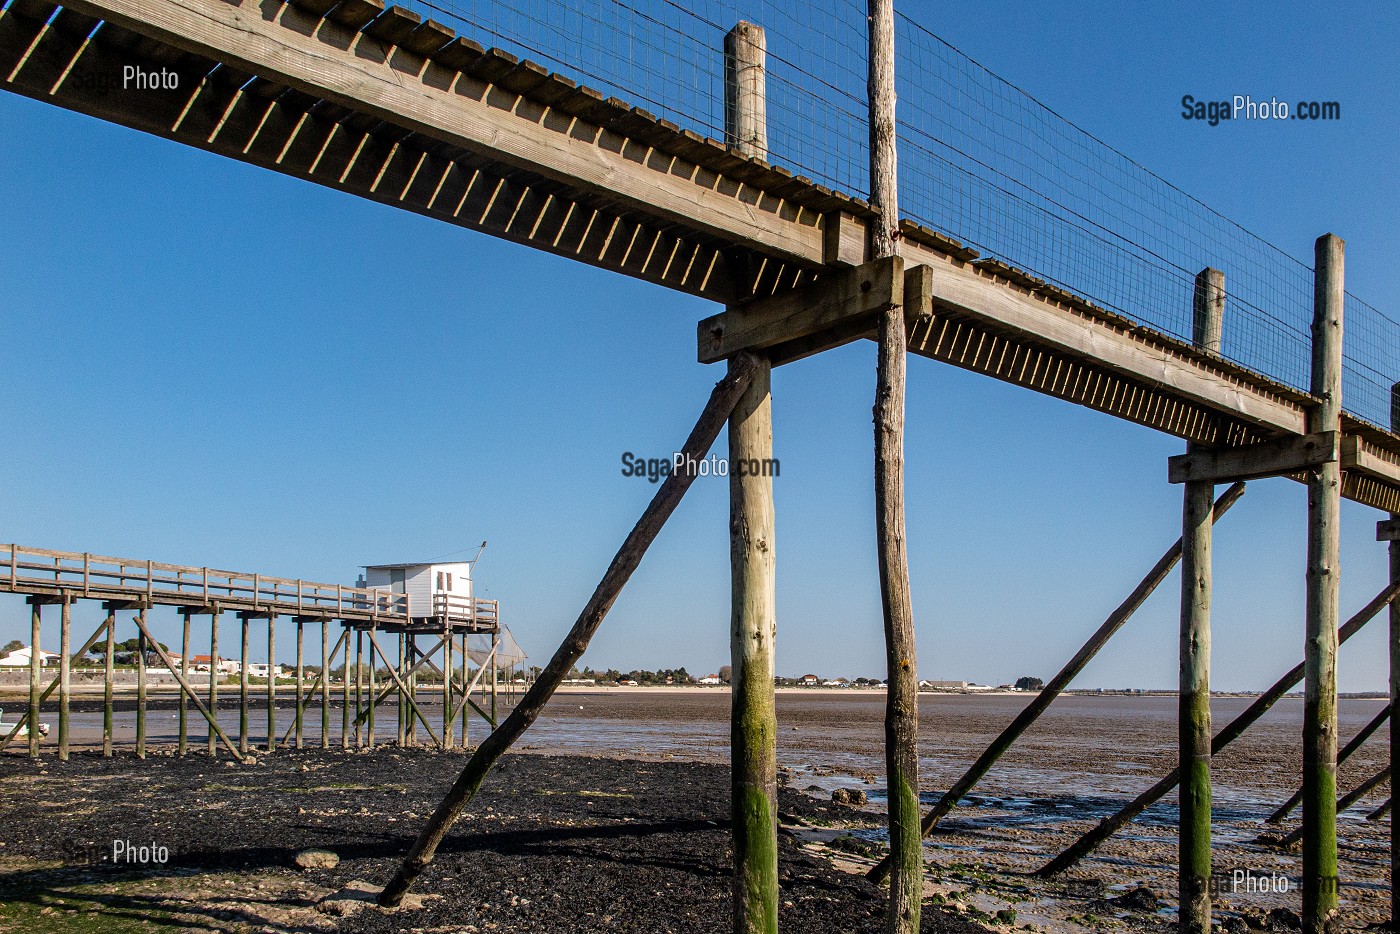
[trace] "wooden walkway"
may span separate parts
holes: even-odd
[[[7,90],[391,205],[733,306],[782,293],[868,262],[870,206],[513,57],[375,0],[78,0],[61,7],[43,0],[14,0],[0,15],[0,85]],[[897,249],[906,269],[923,268],[921,307],[907,307],[912,352],[1112,414],[1204,445],[1241,445],[1305,435],[1305,412],[1316,400],[1194,346],[1148,329],[996,261],[985,261],[944,234],[904,222]],[[1400,511],[1400,437],[1344,415],[1340,447],[1345,497],[1388,511]],[[175,90],[124,90],[123,67],[175,74]],[[855,321],[845,339],[866,338],[874,328]]]
[[[251,617],[288,616],[299,622],[341,622],[350,628],[399,632],[417,630],[441,633],[446,625],[458,633],[491,633],[499,630],[498,602],[453,596],[450,602],[438,598],[431,607],[413,607],[407,594],[263,575],[134,559],[0,544],[0,593],[25,594],[38,604],[86,599],[133,608],[171,606],[188,613],[228,612]]]

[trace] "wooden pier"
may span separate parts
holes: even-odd
[[[25,729],[30,756],[40,756],[43,739],[29,724],[38,724],[43,703],[58,691],[57,756],[66,760],[70,752],[71,665],[105,639],[102,753],[113,755],[114,645],[119,612],[132,612],[138,638],[135,753],[144,757],[147,747],[147,657],[156,654],[179,688],[178,754],[188,753],[190,705],[207,722],[209,755],[221,747],[241,759],[255,751],[250,722],[250,669],[258,653],[252,649],[251,627],[265,628],[266,724],[261,747],[267,754],[284,745],[304,746],[306,710],[320,700],[320,746],[332,745],[330,672],[338,657],[343,668],[341,746],[373,746],[375,709],[390,703],[399,711],[398,743],[416,746],[422,730],[434,744],[445,748],[468,743],[467,721],[472,710],[493,726],[497,723],[500,625],[498,601],[438,594],[420,611],[404,593],[209,568],[0,544],[0,592],[24,596],[31,607],[32,645],[42,646],[43,607],[58,606],[61,650],[56,675],[45,687],[39,653],[31,654],[28,710],[0,741],[1,751]],[[276,632],[278,619],[286,617],[295,625],[295,675],[291,722],[279,737]],[[210,651],[207,704],[192,684],[191,621],[195,616],[208,618]],[[236,742],[218,723],[216,714],[223,662],[235,662],[238,680],[238,726]],[[146,614],[155,607],[173,608],[183,620],[179,662],[151,636]],[[105,613],[95,632],[77,648],[72,645],[73,608],[85,602],[98,604]],[[417,683],[419,672],[432,672],[438,682],[443,715],[432,723],[417,703],[423,692]],[[237,661],[219,654],[219,621],[225,613],[239,620],[241,637]],[[305,626],[315,626],[321,641],[315,679],[306,679]],[[467,647],[469,636],[486,636],[491,648],[474,652]],[[390,672],[390,684],[376,685],[376,670],[382,665]],[[386,651],[384,645],[397,646],[396,656]],[[475,671],[467,663],[477,654]]]
[[[894,873],[888,931],[919,929],[916,729],[909,693],[914,628],[904,554],[903,352],[943,362],[1165,432],[1187,442],[1160,479],[1183,484],[1183,536],[1041,695],[922,822],[926,834],[1129,618],[1178,561],[1182,562],[1180,766],[1045,868],[1063,870],[1178,784],[1182,787],[1180,930],[1210,931],[1210,758],[1301,680],[1307,696],[1302,812],[1304,929],[1324,932],[1336,909],[1336,647],[1389,605],[1393,690],[1400,690],[1400,558],[1400,434],[1343,409],[1344,244],[1329,234],[1316,240],[1310,382],[1289,385],[1223,357],[1220,337],[1234,310],[1225,283],[1243,270],[1201,268],[1193,311],[1199,326],[1190,342],[1160,332],[1076,294],[899,214],[889,0],[869,2],[870,202],[837,192],[769,161],[762,28],[739,23],[716,55],[728,54],[725,141],[707,137],[379,0],[8,0],[0,13],[0,88],[327,187],[708,299],[724,307],[697,324],[696,358],[728,365],[684,449],[702,459],[728,420],[731,457],[760,456],[772,448],[772,370],[852,341],[879,338],[875,472],[891,701],[887,721],[894,858],[871,874]],[[454,718],[474,702],[458,634],[499,631],[494,606],[411,608],[387,594],[219,571],[10,549],[9,577],[0,588],[30,596],[36,645],[42,605],[61,604],[66,660],[71,605],[80,600],[102,601],[109,644],[117,610],[132,611],[146,640],[145,610],[159,604],[209,618],[216,646],[220,612],[260,625],[284,614],[302,624],[321,622],[321,662],[387,664],[390,684],[356,678],[353,722],[349,678],[342,685],[341,743],[374,741],[379,699],[398,697],[397,741],[410,742],[421,726],[442,746],[454,744]],[[1304,661],[1245,715],[1213,734],[1209,717],[1212,527],[1248,482],[1278,476],[1309,485],[1306,627],[1297,633]],[[772,480],[731,477],[734,783],[735,931],[777,930],[771,667],[776,629]],[[664,482],[538,683],[480,746],[379,899],[394,906],[419,875],[496,760],[529,727],[591,637],[693,478],[677,473]],[[1338,513],[1343,497],[1387,513],[1377,535],[1391,547],[1391,576],[1364,613],[1338,627]],[[416,703],[415,676],[426,669],[443,677],[445,722],[434,726]],[[175,75],[167,88],[129,90],[117,79],[128,68]],[[307,700],[320,690],[323,744],[330,734],[327,680],[304,693],[298,677],[296,737]],[[210,721],[209,743],[243,754],[185,684],[184,699]],[[29,720],[36,722],[41,694],[35,669]],[[326,644],[332,623],[344,626],[333,650]],[[439,642],[426,654],[414,642],[425,634]]]

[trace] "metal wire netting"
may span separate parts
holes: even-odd
[[[1312,267],[1243,228],[1072,123],[904,15],[896,15],[901,210],[905,216],[1164,334],[1190,341],[1195,274],[1208,265],[1225,271],[1227,296],[1223,356],[1296,390],[1309,389]],[[855,197],[868,197],[867,42],[865,5],[848,0],[799,5],[763,0],[406,0],[406,5],[469,36],[540,64],[711,138],[724,139],[724,35],[741,20],[756,23],[766,30],[769,160]],[[1378,426],[1391,425],[1390,389],[1400,371],[1400,328],[1395,320],[1349,294],[1346,303],[1344,409]]]
[[[695,0],[683,4],[672,0],[403,0],[406,7],[457,28],[468,37],[538,63],[710,138],[724,140],[724,35],[742,20],[765,26],[767,42],[767,111],[769,148],[773,161],[823,184],[864,198],[868,168],[865,13],[850,0],[828,0],[820,9],[770,0]]]

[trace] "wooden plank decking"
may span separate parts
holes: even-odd
[[[203,613],[213,610],[252,616],[288,616],[306,622],[339,621],[351,627],[403,631],[407,629],[442,632],[444,619],[458,632],[496,632],[499,624],[497,601],[453,597],[450,602],[437,600],[432,607],[414,607],[406,594],[241,572],[91,554],[0,544],[0,593],[24,594],[41,602],[87,599],[139,607],[166,606]]]

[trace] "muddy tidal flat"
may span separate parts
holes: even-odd
[[[492,775],[403,909],[385,913],[370,902],[464,762],[462,753],[382,746],[373,751],[279,751],[248,764],[166,754],[169,697],[151,703],[153,754],[141,762],[130,752],[131,709],[118,711],[118,756],[103,760],[75,717],[76,754],[58,763],[50,741],[37,764],[9,749],[0,759],[0,932],[92,931],[457,932],[726,930],[730,910],[726,691],[627,692],[578,690],[560,694],[522,744]],[[929,839],[924,931],[1174,931],[1175,797],[1169,796],[1068,874],[1042,881],[1031,872],[1174,765],[1174,697],[1064,697]],[[780,693],[782,929],[801,932],[880,931],[884,894],[860,875],[884,849],[880,738],[883,696],[875,693]],[[1289,697],[1216,760],[1216,865],[1223,870],[1246,869],[1274,880],[1270,891],[1221,891],[1216,903],[1224,930],[1288,930],[1298,903],[1299,856],[1258,839],[1292,829],[1298,816],[1272,826],[1263,819],[1297,787],[1302,702]],[[921,700],[923,796],[930,804],[1029,698],[927,695]],[[1389,793],[1385,784],[1340,819],[1342,931],[1358,931],[1384,920],[1389,881],[1388,822],[1364,819]],[[1345,790],[1387,764],[1383,735],[1372,740],[1340,770]],[[1345,740],[1382,707],[1380,700],[1342,700],[1341,737]],[[334,852],[337,865],[299,869],[294,858],[308,848]],[[1245,708],[1248,698],[1216,698],[1217,726]],[[865,805],[836,804],[832,792],[863,792]],[[129,846],[146,863],[113,860],[114,848]]]

